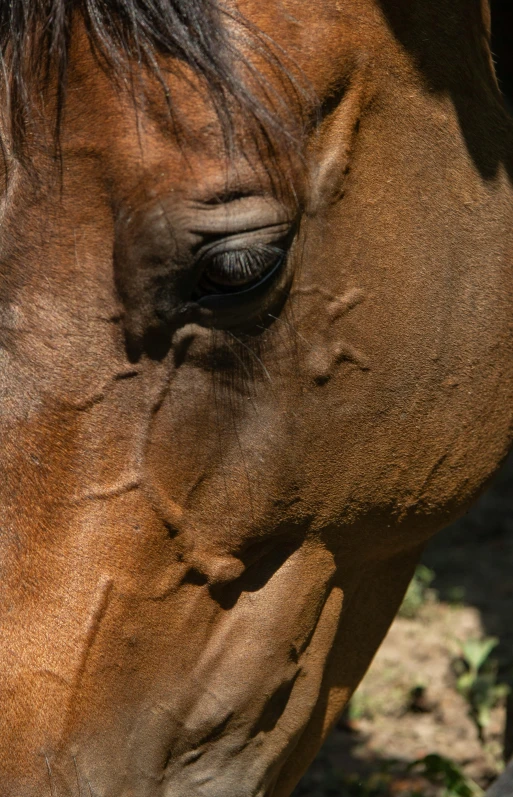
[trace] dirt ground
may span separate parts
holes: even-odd
[[[398,617],[353,699],[350,711],[329,737],[310,770],[294,792],[294,797],[369,797],[375,794],[432,797],[447,794],[441,786],[434,786],[407,768],[410,763],[434,753],[449,758],[482,787],[486,788],[501,770],[505,739],[513,736],[513,729],[506,730],[506,714],[513,716],[513,709],[507,712],[504,698],[493,711],[483,739],[479,740],[476,726],[469,716],[469,704],[456,688],[458,663],[463,640],[498,637],[500,642],[489,658],[498,660],[497,683],[513,683],[513,470],[513,456],[489,490],[467,516],[434,539],[426,551],[422,562],[436,574],[413,618]]]

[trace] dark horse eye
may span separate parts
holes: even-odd
[[[245,248],[227,250],[206,256],[203,260],[203,267],[196,291],[197,298],[223,294],[236,294],[257,286],[261,282],[268,279],[273,274],[279,271],[285,259],[285,250],[275,245],[261,243]]]

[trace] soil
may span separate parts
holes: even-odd
[[[414,762],[434,753],[450,759],[481,787],[486,788],[503,768],[503,759],[513,754],[513,722],[507,722],[507,715],[513,719],[513,698],[502,699],[492,712],[482,740],[469,714],[469,704],[456,688],[458,662],[461,658],[461,641],[493,636],[501,640],[489,658],[497,662],[497,681],[513,685],[513,625],[510,621],[513,605],[513,460],[512,456],[491,487],[464,518],[437,536],[426,550],[422,562],[434,572],[434,578],[413,618],[397,617],[352,701],[351,707],[327,740],[312,766],[295,791],[293,797],[367,797],[375,794],[429,797],[440,797],[445,793],[442,786],[435,786],[409,767]]]

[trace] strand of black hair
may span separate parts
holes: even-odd
[[[55,139],[57,143],[66,99],[68,68],[73,25],[79,16],[83,19],[92,49],[103,68],[119,80],[129,81],[134,65],[151,71],[161,83],[171,117],[175,111],[159,56],[170,56],[171,67],[183,77],[185,64],[205,84],[220,121],[226,145],[230,150],[233,137],[234,108],[244,112],[244,117],[253,119],[260,145],[272,153],[278,139],[298,147],[295,125],[304,90],[268,41],[235,12],[220,5],[221,0],[4,0],[0,4],[0,49],[8,99],[10,139],[15,157],[23,159],[33,110],[31,98],[55,76],[56,94]],[[279,71],[295,96],[289,104],[258,71],[244,53],[248,46],[265,57],[273,70]],[[256,83],[260,89],[257,99]]]

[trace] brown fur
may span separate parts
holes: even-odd
[[[68,97],[61,133],[62,172],[44,148],[45,138],[34,121],[33,144],[37,176],[14,165],[2,205],[0,342],[1,434],[0,794],[4,797],[87,795],[111,797],[287,797],[368,666],[397,609],[425,540],[468,506],[496,469],[510,447],[513,411],[513,253],[512,127],[502,108],[488,54],[485,4],[460,0],[329,0],[317,3],[241,0],[240,12],[276,41],[320,105],[303,109],[305,117],[319,120],[309,130],[304,154],[280,151],[273,163],[251,142],[227,164],[215,115],[187,80],[169,79],[190,133],[180,143],[170,135],[159,86],[149,87],[152,103],[136,112],[131,97],[100,70],[78,29],[72,55]],[[202,201],[231,193],[245,195],[250,219],[300,220],[285,277],[254,315],[245,310],[233,326],[189,319],[161,329],[154,302],[154,266],[163,245],[172,253],[164,269],[178,313],[180,285],[190,277],[180,258],[208,229],[219,207]],[[152,240],[154,219],[167,221]],[[268,79],[284,92],[274,69]]]

